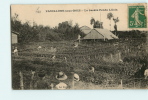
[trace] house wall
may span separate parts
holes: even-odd
[[[16,34],[12,33],[12,44],[17,43],[18,43],[18,39]]]

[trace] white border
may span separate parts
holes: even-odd
[[[117,0],[99,0],[101,1],[95,0],[72,0],[74,1],[66,0],[56,0],[52,1],[44,0],[24,0],[26,1],[20,0],[1,0],[0,5],[0,51],[0,100],[140,100],[145,99],[143,100],[148,100],[148,90],[75,90],[55,91],[47,90],[49,91],[41,90],[43,91],[36,90],[38,91],[32,90],[19,91],[13,90],[11,88],[11,62],[10,43],[10,4],[83,4],[106,3],[148,3],[148,0],[123,0],[125,1]]]

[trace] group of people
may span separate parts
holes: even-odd
[[[35,88],[33,89],[53,89],[51,90],[56,89],[62,90],[67,89],[68,89],[68,87],[72,88],[74,86],[68,86],[72,84],[65,83],[65,79],[66,80],[70,77],[68,76],[62,71],[58,72],[58,73],[55,77],[55,79],[59,82],[57,83],[52,83],[45,79],[46,75],[47,74],[43,71],[40,71],[38,74],[39,79],[36,81],[33,87]],[[81,79],[80,78],[79,75],[76,73],[71,73],[73,78],[72,82],[70,83],[77,82]]]
[[[49,50],[49,52],[53,53],[55,56],[56,51],[57,53],[57,48],[55,47],[51,47]],[[16,56],[18,56],[18,49],[19,48],[15,47],[13,49],[13,54]],[[43,47],[42,46],[38,46],[37,48],[38,52],[40,49],[41,51]],[[46,49],[45,50],[46,52]]]

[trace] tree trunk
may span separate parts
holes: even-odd
[[[110,32],[111,30],[111,19],[110,21]]]

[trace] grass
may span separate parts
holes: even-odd
[[[107,85],[109,89],[109,87],[112,88],[117,88],[120,84],[120,80],[122,79],[126,80],[136,78],[136,77],[143,78],[143,74],[141,69],[143,66],[144,61],[146,60],[147,54],[145,49],[146,44],[147,43],[142,40],[144,39],[129,39],[126,41],[121,39],[117,41],[107,42],[93,42],[89,41],[89,42],[84,41],[80,43],[80,45],[76,48],[74,48],[73,43],[75,42],[71,41],[61,41],[55,42],[57,41],[49,42],[31,42],[27,44],[17,44],[18,49],[19,51],[19,55],[18,57],[14,56],[12,56],[12,83],[13,89],[19,89],[19,77],[18,73],[20,70],[24,72],[24,77],[25,89],[29,89],[30,79],[28,75],[27,77],[27,73],[29,73],[31,69],[36,69],[36,72],[39,72],[41,70],[45,70],[46,72],[46,79],[51,82],[55,84],[54,85],[58,83],[59,82],[55,79],[55,75],[60,71],[64,71],[70,78],[67,79],[66,83],[68,84],[71,82],[72,76],[71,72],[75,72],[79,74],[81,81],[77,83],[74,84],[76,84],[75,89],[97,89],[106,88]],[[50,47],[57,47],[56,58],[54,61],[51,58],[53,54],[50,51]],[[91,66],[95,67],[95,73],[92,73],[94,74],[88,72],[88,67]],[[123,61],[123,63],[119,62],[117,52],[120,51],[121,53],[121,57]],[[37,47],[41,44],[42,48],[41,50],[37,50]],[[111,62],[110,57],[111,53],[113,55],[113,59]],[[67,59],[67,63],[64,59],[65,56]],[[131,82],[125,82],[124,80],[124,83],[128,84]],[[114,46],[115,43],[118,43],[118,45]],[[71,85],[69,85],[69,89],[71,89]],[[139,48],[138,46],[140,46],[140,50]],[[37,77],[36,75],[36,79],[37,81]],[[127,87],[129,86],[124,85]],[[140,73],[137,72],[140,71]],[[129,53],[128,51],[129,48]]]

